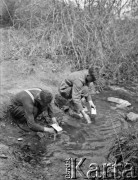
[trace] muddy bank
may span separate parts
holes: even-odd
[[[65,179],[66,169],[65,165],[65,161],[67,158],[71,158],[79,160],[81,158],[87,158],[83,166],[83,170],[85,173],[88,171],[90,162],[95,163],[101,165],[107,161],[106,157],[112,144],[117,137],[119,133],[125,129],[131,128],[135,125],[124,120],[124,114],[130,111],[135,110],[137,113],[138,102],[136,102],[136,94],[134,95],[127,96],[119,91],[108,90],[101,93],[93,96],[94,101],[96,105],[98,114],[96,118],[93,121],[91,125],[86,124],[86,123],[83,119],[79,119],[73,118],[63,114],[57,109],[55,109],[57,116],[58,121],[61,122],[64,132],[60,135],[58,135],[56,141],[54,141],[53,136],[49,134],[38,133],[30,132],[25,132],[20,129],[15,125],[9,123],[6,119],[0,122],[0,164],[1,172],[0,170],[1,180],[15,179],[26,180],[34,179],[45,180],[53,180],[57,179],[60,180]],[[116,97],[124,96],[124,99],[131,101],[132,107],[124,109],[114,109],[115,104],[107,102],[107,97],[111,96]],[[82,179],[79,174],[77,174],[78,178]]]

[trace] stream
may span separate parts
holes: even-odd
[[[64,180],[66,175],[67,171],[65,164],[66,160],[70,159],[75,160],[75,158],[78,163],[82,158],[86,158],[82,168],[84,172],[76,172],[77,179],[84,179],[86,174],[89,169],[90,163],[95,163],[102,167],[102,164],[107,162],[106,158],[109,152],[110,147],[116,138],[118,138],[118,134],[125,129],[127,129],[133,125],[126,122],[123,117],[125,113],[127,113],[131,111],[138,113],[138,96],[134,93],[128,96],[126,92],[107,90],[93,96],[93,100],[97,108],[97,116],[92,119],[92,124],[86,124],[85,119],[78,119],[65,115],[56,108],[56,113],[58,121],[62,121],[62,127],[64,131],[63,133],[58,135],[55,142],[52,135],[40,133],[28,132],[28,133],[23,131],[16,126],[5,121],[0,123],[0,144],[1,142],[0,150],[1,154],[5,154],[5,158],[0,158],[0,166],[2,170],[0,173],[1,177],[1,180],[16,179],[22,180],[26,179],[51,180]],[[116,109],[114,108],[116,104],[107,101],[107,97],[116,97],[124,99],[129,101],[133,107],[133,111],[132,107],[124,109]],[[22,138],[20,140],[17,138]]]

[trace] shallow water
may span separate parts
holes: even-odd
[[[82,120],[78,119],[68,118],[69,125],[66,121],[66,124],[62,126],[65,132],[66,130],[66,138],[65,138],[63,133],[57,140],[57,142],[56,147],[54,144],[53,147],[55,150],[58,145],[58,141],[61,147],[61,143],[62,145],[62,149],[66,151],[66,153],[77,156],[82,156],[82,157],[86,156],[90,156],[92,157],[98,154],[101,158],[103,160],[108,150],[110,144],[112,143],[113,139],[117,137],[118,132],[120,132],[121,128],[121,124],[120,120],[116,118],[117,116],[117,112],[111,109],[110,110],[110,105],[109,103],[99,99],[96,99],[95,102],[97,108],[97,112],[98,112],[97,116],[93,121],[92,119],[92,124],[86,124],[85,120],[83,118]],[[64,138],[64,141],[62,141],[62,138]]]

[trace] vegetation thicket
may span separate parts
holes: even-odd
[[[101,77],[113,82],[134,81],[138,79],[138,19],[136,17],[138,9],[135,8],[134,16],[121,18],[121,5],[120,7],[121,0],[100,0],[96,1],[94,0],[86,1],[83,9],[79,4],[75,5],[71,0],[67,2],[63,0],[58,1],[52,0],[34,0],[16,1],[12,0],[14,2],[14,6],[7,6],[9,10],[8,14],[11,13],[10,20],[13,26],[11,28],[9,32],[10,44],[5,56],[9,55],[14,59],[27,58],[28,60],[41,58],[48,59],[56,63],[65,62],[65,61],[71,64],[74,69],[84,69],[91,65],[97,68]],[[11,0],[7,0],[4,2],[9,2]]]
[[[118,175],[116,176],[120,176],[124,169],[126,169],[124,170],[130,169],[129,173],[127,173],[127,177],[128,176],[132,178],[128,178],[129,179],[137,179],[138,171],[138,135],[137,131],[134,131],[134,128],[133,130],[125,131],[121,132],[116,140],[113,144],[111,148],[110,147],[110,152],[108,155],[108,159],[110,162],[122,165],[117,171],[118,171]],[[119,179],[126,179],[126,177],[123,177]],[[126,163],[130,163],[130,165],[127,165],[126,167]],[[130,176],[132,175],[134,176],[133,178]]]

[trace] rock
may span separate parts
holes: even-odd
[[[109,86],[109,90],[110,89],[114,91],[117,91],[123,93],[127,95],[134,95],[136,94],[132,91],[124,88],[125,87],[113,86]]]
[[[113,102],[119,104],[115,107],[119,108],[123,108],[127,107],[131,105],[132,104],[127,101],[122,99],[112,97],[108,97],[107,100],[111,102]]]
[[[132,112],[131,112],[127,114],[127,119],[131,121],[135,121],[138,120],[138,114],[136,114]]]
[[[120,104],[115,106],[117,107],[115,108],[124,109],[127,107],[126,104]]]
[[[0,158],[7,159],[8,157],[6,155],[2,154],[0,154]]]
[[[114,86],[109,86],[110,89],[116,91],[123,91],[127,93],[128,93],[128,91],[122,87]]]
[[[23,141],[23,138],[18,138],[18,141]]]

